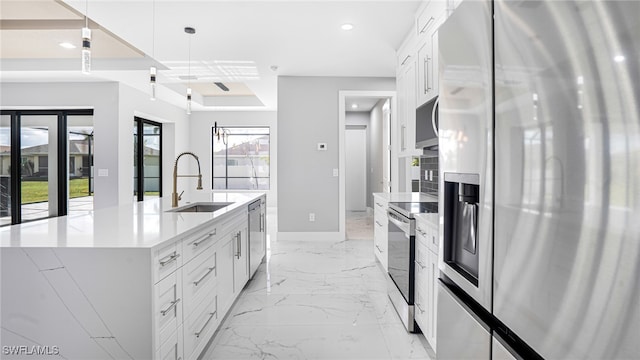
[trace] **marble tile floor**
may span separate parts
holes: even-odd
[[[386,276],[374,257],[372,249],[372,237],[367,239],[347,240],[339,242],[319,241],[300,241],[272,242],[269,246],[267,261],[261,265],[253,280],[248,283],[201,359],[435,359],[434,355],[423,336],[407,333],[386,295]]]

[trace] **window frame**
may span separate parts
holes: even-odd
[[[267,191],[271,190],[271,135],[271,126],[267,125],[260,125],[250,126],[218,126],[218,128],[231,129],[265,129],[267,133],[236,134],[229,134],[229,136],[241,136],[245,135],[252,136],[268,136],[268,142],[269,146],[268,150],[269,166],[269,175],[267,176],[255,177],[255,179],[268,179],[268,189],[229,189],[229,179],[249,179],[252,177],[238,177],[228,176],[229,161],[228,152],[229,148],[228,143],[225,147],[225,176],[215,176],[215,146],[216,136],[214,133],[214,129],[212,126],[211,153],[211,189],[221,191],[254,191],[258,190]],[[215,189],[215,179],[225,179],[225,188],[221,189]]]

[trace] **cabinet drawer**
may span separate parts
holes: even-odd
[[[216,286],[217,278],[217,258],[216,249],[218,248],[212,245],[190,262],[183,266],[182,270],[183,278],[183,293],[184,303],[183,307],[185,314],[185,318],[189,316],[198,302],[204,295],[208,293]]]
[[[154,283],[157,283],[168,275],[172,273],[182,265],[182,260],[180,251],[181,247],[175,242],[174,242],[158,250],[154,254],[153,268],[154,270]]]
[[[182,251],[184,259],[182,263],[186,263],[207,249],[217,241],[217,226],[213,226],[198,232],[195,234],[186,238],[182,242]]]
[[[426,245],[416,241],[415,256],[415,283],[414,283],[416,290],[419,288],[428,288],[428,274],[430,257],[429,255],[429,251]]]
[[[168,339],[164,337],[172,334],[179,326],[182,322],[182,292],[181,269],[179,269],[166,277],[154,286],[154,315],[156,340],[156,344],[164,344]]]
[[[183,359],[183,346],[182,327],[180,327],[176,329],[171,334],[167,336],[167,340],[160,347],[156,353],[156,360],[179,360]]]
[[[197,359],[200,353],[211,337],[214,333],[219,323],[217,304],[217,294],[215,289],[207,294],[197,306],[193,313],[185,320],[184,329],[184,350],[186,359]]]
[[[430,326],[428,316],[429,313],[427,308],[428,306],[428,294],[422,289],[416,288],[414,305],[415,303],[415,320],[418,324],[423,333],[427,336]]]

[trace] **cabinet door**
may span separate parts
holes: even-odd
[[[226,234],[221,240],[221,245],[218,251],[217,264],[218,298],[221,314],[225,313],[233,301],[234,289],[234,282],[233,278],[234,266],[234,262],[235,236],[232,234]]]
[[[399,131],[400,156],[404,157],[418,154],[415,148],[415,133],[416,103],[417,89],[416,82],[417,78],[416,73],[416,61],[411,60],[403,67],[401,77],[397,84],[402,93],[402,97],[398,99]]]
[[[437,292],[439,272],[438,267],[438,255],[430,251],[426,251],[429,255],[429,260],[428,273],[429,277],[428,284],[429,289],[427,291],[429,295],[428,304],[428,313],[429,311],[428,320],[429,324],[428,328],[427,339],[433,349],[436,349],[437,313]]]
[[[238,293],[241,291],[248,280],[249,276],[248,251],[249,251],[247,237],[248,230],[246,226],[244,226],[235,231],[234,248],[234,293]]]

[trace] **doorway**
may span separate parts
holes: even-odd
[[[395,116],[394,112],[395,96],[395,91],[339,91],[339,118],[340,130],[339,137],[340,175],[340,212],[340,231],[346,239],[373,239],[373,193],[390,191],[392,187],[392,160],[391,131]]]

